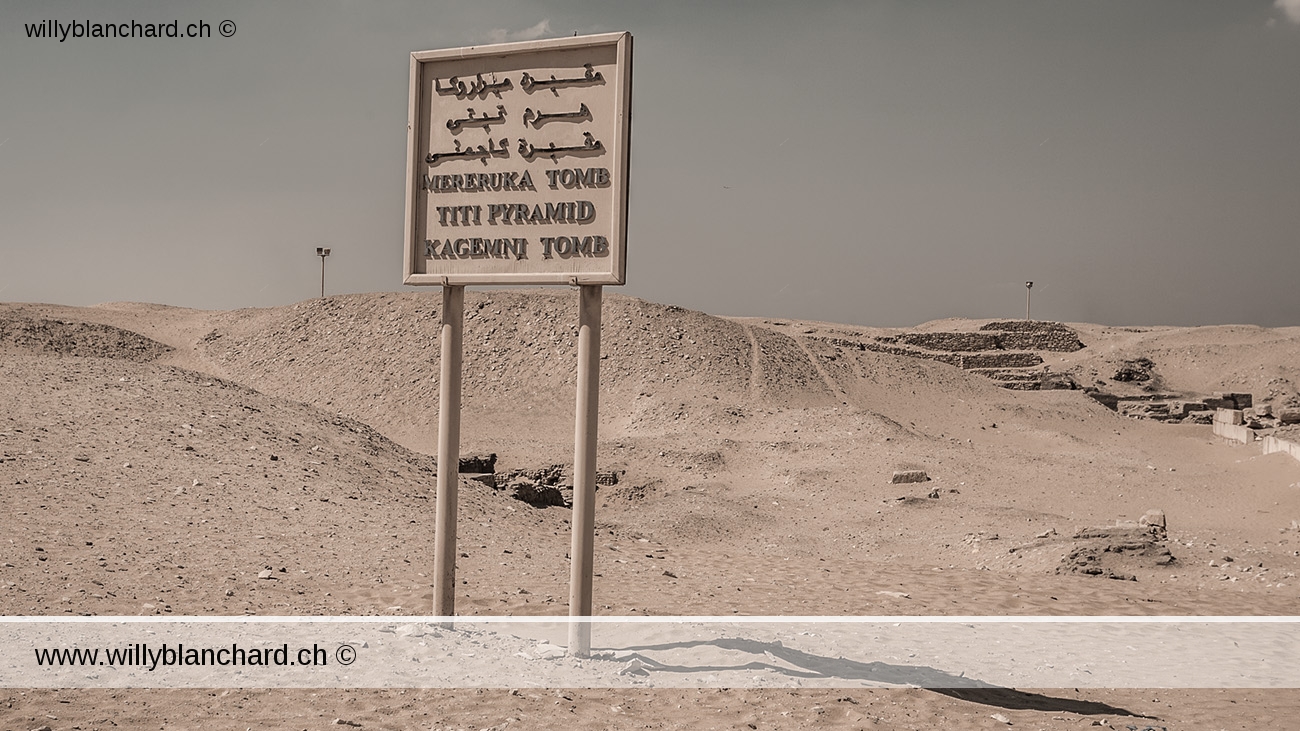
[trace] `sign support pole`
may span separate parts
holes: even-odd
[[[464,285],[443,285],[442,289],[439,417],[437,471],[434,577],[434,615],[441,617],[450,617],[455,615],[455,570],[457,538],[457,512],[462,374]]]
[[[597,442],[602,285],[580,285],[577,388],[575,428],[574,486],[572,521],[570,597],[570,617],[580,621],[570,621],[568,654],[577,657],[589,657],[591,644],[591,623],[580,619],[592,616],[592,591],[594,560],[594,521]]]
[[[629,152],[632,116],[632,34],[614,33],[411,52],[409,80],[403,284],[443,287],[435,549],[433,572],[434,613],[448,626],[455,621],[457,509],[465,286],[568,285],[579,290],[579,317],[569,609],[569,654],[590,656],[593,592],[602,286],[626,283]],[[528,237],[488,238],[497,222],[530,222]],[[464,127],[482,128],[493,136],[471,150],[456,133]],[[463,110],[468,98],[491,98],[498,111],[493,117]],[[536,92],[551,100],[548,111],[534,112]],[[577,155],[572,167],[555,168],[558,155]],[[542,127],[543,121],[560,119],[581,123]],[[485,183],[485,175],[505,181],[499,186]],[[510,150],[510,139],[518,139],[518,153]]]

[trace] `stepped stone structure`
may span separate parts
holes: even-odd
[[[1036,321],[999,321],[988,323],[975,332],[937,332],[907,333],[877,337],[865,342],[840,338],[826,338],[827,342],[837,346],[939,361],[988,377],[1004,388],[1017,390],[1072,389],[1079,387],[1070,376],[1038,368],[1044,364],[1043,357],[1034,351],[1071,352],[1085,347],[1074,330],[1060,323]]]

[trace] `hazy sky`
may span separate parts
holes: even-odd
[[[320,282],[316,246],[330,246],[328,292],[400,291],[409,51],[624,29],[635,36],[628,284],[619,292],[720,314],[795,317],[874,325],[910,325],[934,318],[1023,316],[1025,280],[1034,280],[1035,317],[1120,324],[1300,324],[1300,0],[1162,0],[806,2],[619,2],[577,0],[442,2],[6,2],[0,5],[0,300],[85,304],[128,299],[216,309],[276,305],[314,297]],[[207,39],[28,39],[24,24],[46,21],[209,23]],[[237,26],[230,39],[215,32],[224,19]]]

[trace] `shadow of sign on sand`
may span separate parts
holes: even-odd
[[[710,640],[685,641],[623,648],[600,648],[604,652],[633,653],[619,656],[621,660],[637,660],[643,669],[631,672],[698,673],[733,671],[769,671],[795,678],[875,682],[883,684],[913,686],[954,698],[1007,709],[1067,712],[1083,715],[1113,715],[1143,718],[1155,718],[1103,703],[1055,697],[1015,690],[923,665],[903,665],[874,661],[862,661],[839,657],[828,657],[786,647],[779,641],[767,642],[738,638],[721,638]],[[689,649],[708,647],[760,656],[765,659],[735,665],[670,665],[642,653]]]

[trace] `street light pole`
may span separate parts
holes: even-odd
[[[1026,311],[1025,320],[1030,320],[1030,310],[1031,294],[1033,283],[1032,281],[1026,281],[1027,294],[1026,295]]]
[[[316,253],[321,259],[321,281],[320,296],[322,299],[325,295],[325,259],[332,253],[330,248],[319,247],[316,249]]]

